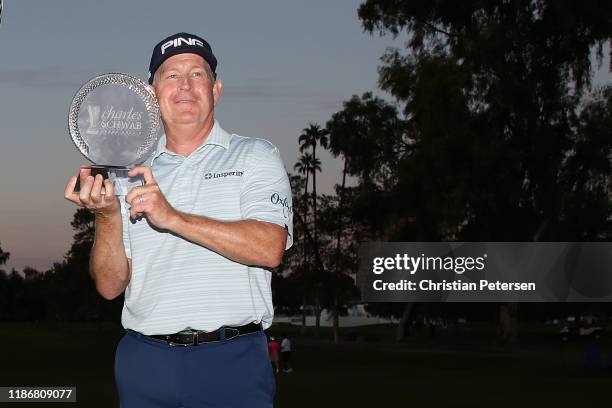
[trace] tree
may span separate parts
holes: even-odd
[[[5,252],[3,251],[1,245],[0,247],[0,265],[2,265],[6,264],[6,263],[10,257],[10,252]]]
[[[344,188],[344,192],[336,184],[336,194],[332,196],[325,195],[321,196],[320,226],[321,236],[321,255],[326,266],[326,273],[321,276],[321,302],[324,307],[332,312],[333,326],[333,335],[335,343],[339,343],[340,337],[339,317],[347,303],[355,301],[358,297],[358,291],[355,285],[355,279],[358,263],[358,247],[360,227],[358,223],[351,221],[349,212],[343,210],[342,205],[345,201],[350,207],[353,197],[352,190]]]
[[[294,246],[285,254],[283,265],[284,269],[288,269],[291,276],[291,283],[286,287],[292,287],[292,283],[295,282],[300,294],[302,321],[301,332],[304,333],[306,329],[306,320],[307,308],[316,283],[313,275],[315,270],[311,268],[308,253],[308,247],[312,248],[307,222],[306,222],[308,211],[307,184],[308,177],[312,163],[312,155],[306,153],[301,156],[300,161],[294,166],[298,171],[303,172],[304,176],[298,175],[289,175],[289,178],[293,195],[293,208],[294,220],[293,231],[296,238]],[[298,191],[305,190],[300,200]],[[282,298],[288,296],[284,293],[281,297],[281,302],[283,302]],[[278,290],[279,292],[283,290],[284,286],[281,286]],[[298,250],[301,244],[301,252]]]
[[[89,259],[94,237],[94,228],[95,217],[93,213],[86,209],[80,208],[75,212],[71,225],[75,232],[72,245],[61,263],[55,263],[49,274],[47,285],[49,291],[54,294],[49,301],[48,312],[53,319],[65,321],[118,321],[124,297],[121,296],[109,302],[99,295],[89,273]]]
[[[329,133],[329,149],[335,157],[342,155],[344,160],[341,185],[337,189],[337,203],[332,209],[335,240],[335,250],[332,269],[339,281],[343,273],[354,270],[349,264],[341,262],[344,254],[341,243],[351,242],[361,225],[377,226],[384,224],[378,220],[386,213],[382,211],[370,211],[376,201],[370,201],[371,196],[378,194],[394,171],[398,153],[406,154],[409,150],[409,145],[405,139],[404,124],[394,106],[368,92],[361,97],[355,96],[343,104],[343,110],[336,112],[327,123],[326,128]],[[351,194],[349,208],[354,209],[347,214],[345,210],[348,196],[346,185],[347,174],[359,177],[360,195]],[[338,298],[337,293],[334,297],[333,311],[334,323],[334,336],[337,342],[339,337],[338,316]],[[357,249],[355,244],[351,253],[355,254]],[[342,231],[350,228],[354,231]]]
[[[317,171],[320,171],[320,162],[316,155],[316,147],[319,145],[324,148],[327,146],[327,133],[325,129],[321,129],[319,125],[310,123],[308,127],[303,129],[298,139],[300,147],[300,153],[310,149],[312,156],[312,164],[311,168],[313,184],[312,182],[313,221],[312,223],[313,237],[312,244],[314,253],[317,253],[319,243],[318,239],[317,218],[317,206],[318,198],[316,186],[316,177]],[[320,303],[318,284],[316,284],[314,292],[314,305],[316,320],[315,334],[318,338],[319,333]],[[307,275],[317,276],[323,273],[323,270],[317,270],[317,265],[313,271],[308,263],[304,269]],[[307,228],[305,225],[305,232],[307,232]]]
[[[8,276],[4,270],[0,269],[0,321],[5,320],[9,320],[12,316],[12,296],[13,296],[11,283]],[[3,251],[0,244],[0,265],[4,265],[10,257],[10,253]]]
[[[600,59],[604,42],[610,39],[609,17],[612,5],[603,2],[584,5],[569,1],[515,1],[440,3],[367,1],[358,10],[366,31],[397,34],[405,30],[410,37],[407,55],[396,49],[385,53],[380,71],[380,84],[403,104],[418,155],[402,165],[402,173],[433,174],[426,180],[434,183],[418,197],[430,204],[443,198],[461,210],[448,225],[432,225],[425,233],[435,235],[461,235],[470,239],[522,240],[545,237],[560,220],[563,189],[558,180],[568,154],[573,148],[573,124],[580,100],[588,89],[591,76],[590,51],[595,46]],[[419,159],[429,163],[426,173],[419,168]],[[415,183],[403,183],[403,187],[411,187]]]
[[[303,152],[307,149],[311,149],[313,166],[311,168],[313,179],[313,185],[312,189],[313,193],[313,229],[314,241],[317,242],[317,199],[316,180],[317,166],[316,150],[317,144],[326,149],[328,143],[327,132],[325,129],[321,129],[319,125],[310,123],[308,127],[303,130],[298,140],[300,147],[300,152]],[[318,170],[320,171],[320,166]]]
[[[304,207],[304,211],[303,213],[306,220],[308,217],[308,185],[309,177],[310,173],[316,173],[317,171],[321,171],[321,163],[319,159],[315,159],[311,153],[302,153],[294,167],[297,172],[305,177],[303,199]],[[304,257],[306,258],[306,253],[304,253]],[[314,182],[313,184],[313,190],[314,188]]]
[[[389,193],[398,172],[397,164],[412,153],[412,142],[406,133],[406,122],[400,118],[396,106],[368,92],[359,97],[355,95],[348,101],[344,102],[342,110],[332,115],[326,126],[330,134],[330,150],[335,157],[342,155],[344,159],[343,181],[338,192],[340,198],[338,220],[344,220],[345,207],[349,209],[347,221],[339,223],[336,238],[337,255],[339,254],[341,230],[345,224],[359,228],[352,234],[363,239],[388,239],[393,236],[392,228],[396,229],[405,222],[411,223],[415,220],[411,212],[404,214],[399,211],[394,211],[395,206]],[[399,303],[388,306],[371,305],[368,309],[375,313],[385,313],[389,310],[393,310],[395,314],[401,314]],[[350,190],[350,197],[347,201],[346,174],[358,177],[358,188]]]
[[[11,309],[10,311],[11,303],[12,289],[9,284],[9,278],[5,271],[0,269],[0,321],[10,320],[11,316]]]
[[[609,215],[612,214],[611,185],[612,164],[608,155],[612,150],[612,141],[610,137],[612,133],[612,85],[608,85],[595,92],[585,103],[577,120],[574,147],[569,153],[561,180],[566,193],[562,206],[562,222],[555,234],[568,240],[577,239],[587,241],[611,240],[612,236],[612,227]]]
[[[406,138],[405,125],[404,121],[399,118],[397,108],[392,104],[378,97],[374,97],[371,92],[366,92],[360,97],[354,94],[351,99],[343,103],[343,109],[333,115],[326,125],[329,135],[329,142],[330,150],[335,157],[340,155],[344,156],[346,163],[347,174],[359,177],[361,185],[374,184],[384,185],[395,170],[398,157],[410,153],[410,141]]]
[[[326,125],[330,135],[330,151],[336,158],[341,154],[344,158],[343,182],[340,194],[345,191],[346,175],[356,176],[359,180],[360,195],[356,196],[353,203],[355,216],[374,233],[386,223],[382,220],[386,217],[384,191],[392,185],[394,176],[397,172],[397,164],[402,157],[410,154],[411,143],[406,134],[405,123],[399,116],[395,106],[368,92],[359,97],[355,95],[343,104],[343,109],[333,115]]]
[[[299,210],[304,210],[298,213],[303,215],[302,216],[305,223],[302,228],[298,228],[298,230],[302,230],[302,237],[303,255],[299,269],[304,278],[311,273],[311,266],[309,261],[308,248],[310,245],[312,248],[312,242],[309,246],[309,241],[307,241],[305,232],[308,230],[309,212],[308,197],[308,184],[310,172],[314,174],[317,171],[321,171],[321,163],[319,159],[315,159],[311,153],[302,153],[294,167],[299,173],[305,176],[304,187],[303,186],[304,192],[301,201],[296,197],[295,202],[300,202],[303,204]],[[307,297],[305,292],[303,300],[302,317],[302,327],[305,331],[306,317]],[[308,280],[312,277],[310,277],[304,280]]]
[[[379,84],[402,104],[411,151],[408,155],[397,154],[397,163],[386,189],[390,213],[397,221],[394,227],[387,223],[387,236],[409,240],[519,241],[536,240],[580,240],[586,237],[604,237],[610,235],[609,208],[603,202],[610,194],[601,188],[610,178],[601,171],[609,165],[609,157],[594,150],[595,142],[583,138],[592,127],[586,126],[586,116],[579,117],[581,102],[588,93],[591,81],[591,51],[595,49],[598,62],[602,61],[603,45],[611,40],[610,19],[612,4],[608,2],[579,3],[575,1],[525,0],[455,2],[394,2],[367,0],[359,7],[359,15],[365,29],[371,33],[407,34],[406,50],[392,49],[383,56],[379,74]],[[578,207],[578,191],[586,191],[589,199]],[[583,226],[575,221],[588,213],[591,222]],[[595,157],[598,164],[595,169],[591,162]],[[368,166],[356,162],[364,171]]]

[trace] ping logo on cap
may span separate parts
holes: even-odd
[[[170,47],[178,47],[184,44],[192,46],[196,45],[201,47],[205,47],[204,46],[203,42],[195,38],[190,38],[178,37],[168,41],[161,46],[161,54],[164,54],[166,49]]]

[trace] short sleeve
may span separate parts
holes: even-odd
[[[289,179],[278,150],[274,148],[265,150],[261,149],[254,151],[254,164],[245,174],[242,185],[240,198],[241,212],[244,219],[253,219],[276,224],[286,229],[288,233],[286,249],[290,248],[293,243],[293,220],[292,197]]]
[[[123,200],[119,200],[120,204],[122,224],[122,231],[123,243],[126,256],[129,259],[131,259],[131,247],[129,233],[129,208],[128,210],[127,205]]]

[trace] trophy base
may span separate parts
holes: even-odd
[[[90,175],[94,177],[100,173],[104,179],[108,179],[112,182],[113,186],[114,195],[119,196],[125,196],[132,188],[144,185],[144,178],[141,174],[134,177],[128,176],[128,173],[131,169],[127,167],[98,165],[81,166],[81,173],[83,170],[90,172],[84,176]],[[74,191],[78,193],[80,190],[80,176],[77,180]]]

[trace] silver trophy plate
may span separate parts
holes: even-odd
[[[155,95],[145,83],[137,78],[121,73],[110,73],[95,77],[82,86],[76,94],[71,104],[69,112],[69,131],[72,139],[79,151],[94,164],[91,168],[98,169],[100,173],[112,179],[117,195],[124,195],[135,182],[139,185],[142,181],[130,180],[127,176],[127,169],[144,161],[155,147],[159,136],[159,108]]]

